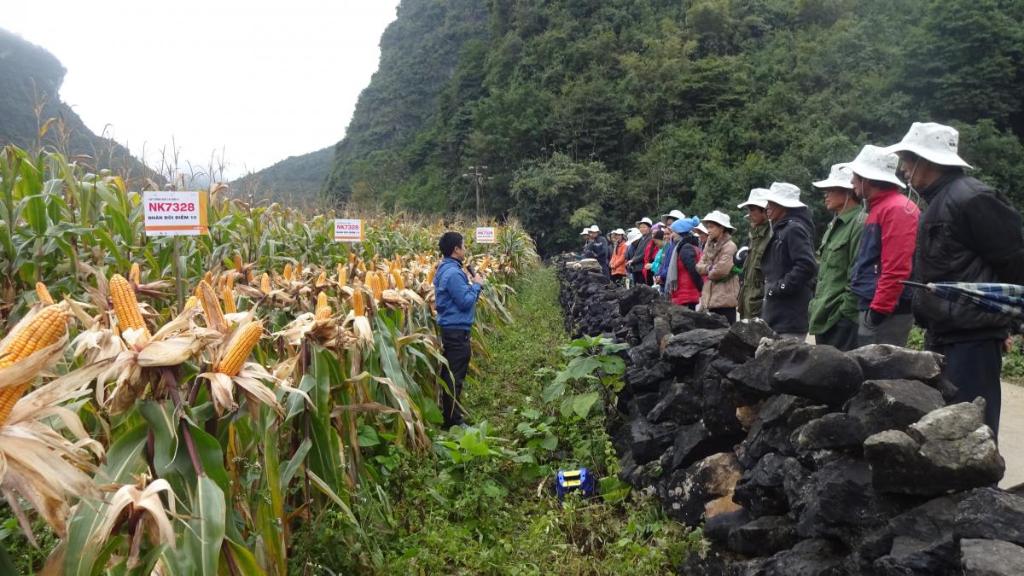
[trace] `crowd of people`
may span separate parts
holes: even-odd
[[[924,329],[926,348],[944,355],[946,375],[959,389],[955,401],[986,400],[986,421],[997,433],[1001,403],[1000,378],[1002,355],[1012,327],[1012,318],[963,303],[942,299],[930,292],[905,285],[904,281],[1024,284],[1024,236],[1020,214],[1004,196],[964,171],[971,168],[959,155],[957,130],[937,123],[914,123],[900,143],[884,148],[867,144],[851,162],[833,165],[827,177],[812,184],[832,219],[816,247],[813,219],[796,185],[776,181],[767,188],[754,188],[737,208],[743,210],[750,226],[746,246],[738,248],[730,215],[717,209],[698,219],[674,209],[655,222],[644,216],[630,230],[614,229],[606,239],[596,225],[584,229],[583,257],[594,258],[615,283],[655,285],[673,303],[724,316],[730,321],[761,317],[781,337],[803,340],[813,334],[816,344],[847,350],[870,344],[906,345],[915,322]],[[917,197],[927,204],[922,213]]]

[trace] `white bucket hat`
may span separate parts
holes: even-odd
[[[637,240],[642,237],[642,233],[636,229],[631,229],[627,235],[626,240],[628,244],[632,244]]]
[[[950,126],[929,122],[925,123],[915,122],[911,127],[900,143],[888,147],[884,150],[889,153],[904,152],[911,152],[932,163],[945,166],[956,166],[968,168],[973,168],[958,155],[958,131]]]
[[[677,209],[673,209],[668,213],[662,215],[661,218],[663,220],[667,218],[673,218],[676,220],[681,220],[686,218],[685,214],[681,211]]]
[[[786,208],[797,208],[807,206],[800,201],[800,188],[790,183],[782,182],[773,182],[769,188],[769,192],[765,199],[768,202],[772,202]]]
[[[731,223],[731,220],[729,215],[718,210],[714,210],[703,218],[701,222],[714,222],[734,232],[735,228]]]
[[[765,188],[755,188],[751,189],[747,200],[736,207],[741,209],[750,206],[754,206],[764,209],[766,206],[767,202],[766,198],[770,191]]]
[[[851,172],[863,178],[870,180],[886,182],[896,185],[902,188],[906,185],[895,175],[899,162],[898,157],[882,148],[872,145],[865,145],[855,159],[848,165]]]
[[[580,235],[582,236],[586,236],[589,235],[590,230],[586,227],[584,227]]]
[[[621,236],[625,236],[625,232],[622,228],[618,228],[611,231],[610,234],[616,234]]]
[[[697,226],[694,230],[699,231],[704,234],[708,234],[709,233],[703,222]]]
[[[814,187],[822,189],[835,188],[845,188],[851,190],[853,189],[852,179],[853,173],[849,167],[849,163],[840,163],[832,165],[828,178],[811,183]]]
[[[600,231],[599,227],[595,224],[590,226],[587,230],[590,233],[600,233]]]
[[[653,226],[653,221],[648,217],[643,217],[643,218],[636,222],[634,223],[637,227],[642,224],[646,224],[649,226]]]

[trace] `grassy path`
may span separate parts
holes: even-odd
[[[518,284],[518,295],[509,307],[515,321],[484,337],[485,356],[476,357],[478,379],[467,383],[464,400],[474,425],[467,432],[473,442],[461,440],[459,431],[440,435],[435,442],[443,448],[429,461],[404,459],[389,480],[395,526],[386,535],[379,566],[385,574],[625,574],[668,574],[693,542],[677,524],[665,518],[651,501],[632,496],[620,503],[572,500],[560,507],[552,492],[551,472],[561,467],[584,465],[604,475],[614,475],[617,461],[606,436],[599,406],[585,419],[563,417],[557,407],[542,402],[540,393],[550,374],[538,373],[541,368],[559,369],[564,363],[560,348],[568,343],[557,299],[558,289],[553,270],[539,269]]]

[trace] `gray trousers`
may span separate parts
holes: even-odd
[[[913,326],[913,317],[911,313],[892,314],[880,324],[874,327],[866,325],[867,311],[861,311],[859,315],[858,346],[863,346],[871,344],[889,344],[902,347],[906,346],[909,334]]]

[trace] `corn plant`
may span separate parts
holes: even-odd
[[[51,552],[47,571],[72,575],[117,574],[286,574],[292,550],[291,533],[300,522],[313,522],[328,509],[340,509],[354,538],[365,537],[358,520],[360,486],[377,472],[367,465],[361,441],[368,432],[417,454],[432,449],[428,430],[444,363],[433,313],[434,242],[445,226],[416,216],[370,216],[367,242],[350,245],[333,242],[333,213],[307,214],[275,204],[253,205],[233,197],[223,184],[210,187],[209,236],[183,239],[145,237],[141,197],[114,174],[90,171],[52,151],[32,155],[8,145],[0,154],[0,291],[4,296],[0,316],[0,437],[0,489],[30,542],[34,524],[44,523],[60,542]],[[504,304],[512,289],[506,284],[537,261],[531,239],[512,222],[493,246],[470,245],[473,265],[493,278],[481,301],[478,330],[488,330],[510,318]]]

